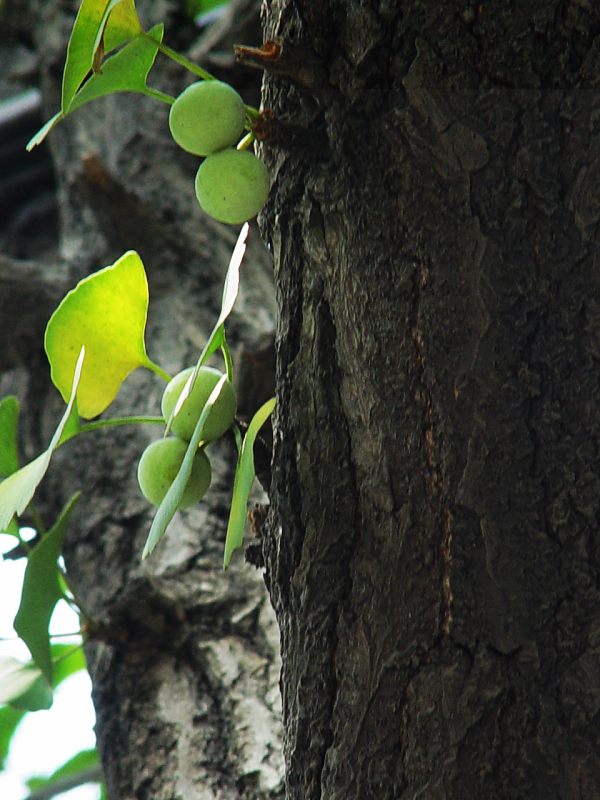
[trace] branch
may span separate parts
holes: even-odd
[[[236,59],[239,63],[258,68],[270,73],[288,78],[296,84],[310,91],[316,95],[322,94],[328,87],[327,73],[323,63],[310,48],[300,44],[294,44],[277,39],[268,40],[259,48],[240,45],[233,45]]]
[[[50,785],[45,786],[31,793],[25,800],[49,800],[59,794],[70,790],[78,786],[93,782],[100,783],[103,779],[102,769],[99,764],[88,768],[74,775],[62,778],[57,780]]]

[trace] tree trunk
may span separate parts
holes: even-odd
[[[281,631],[284,746],[288,800],[523,800],[588,800],[600,796],[600,599],[598,418],[600,335],[598,236],[600,8],[587,1],[529,0],[521,4],[280,0],[263,4],[265,37],[284,43],[278,58],[245,51],[243,59],[269,67],[262,100],[274,113],[271,136],[260,149],[271,170],[272,193],[260,226],[274,257],[277,298],[277,406],[270,514],[262,536],[267,583]],[[143,566],[138,559],[151,517],[135,486],[135,464],[146,438],[138,434],[100,436],[66,453],[45,494],[49,510],[83,484],[87,498],[69,538],[68,564],[83,604],[108,634],[88,647],[98,715],[98,732],[110,798],[263,798],[280,793],[273,626],[257,575],[239,563],[224,577],[219,568],[231,466],[224,445],[209,502],[174,524],[166,544]],[[62,206],[62,279],[66,284],[133,247],[141,250],[151,283],[150,353],[173,371],[193,360],[214,318],[229,246],[221,226],[199,221],[191,186],[194,164],[169,142],[164,113],[143,99],[118,97],[81,111],[52,134]],[[257,245],[245,268],[242,303],[232,333],[253,342],[270,326],[272,307],[255,304],[266,290],[268,267]],[[53,111],[67,28],[57,4],[45,3],[37,28]],[[116,410],[156,410],[160,391],[154,380],[140,375],[131,380]],[[55,395],[40,394],[29,440],[38,446],[59,414]],[[176,4],[156,2],[152,22],[167,16],[169,41],[177,46]],[[165,69],[158,85],[175,93],[179,73]],[[248,30],[235,38],[256,45],[259,35]]]
[[[273,175],[273,188],[262,230],[274,253],[279,309],[277,336],[277,409],[271,513],[264,543],[268,585],[281,629],[283,709],[288,798],[296,800],[522,798],[551,800],[600,797],[600,660],[599,449],[599,153],[600,7],[593,3],[538,0],[519,4],[414,2],[400,3],[281,2],[266,4],[265,37],[284,42],[277,62],[246,53],[271,71],[262,99],[275,115],[273,139],[261,149]]]

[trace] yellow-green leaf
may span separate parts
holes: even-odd
[[[45,347],[51,366],[51,378],[65,400],[69,394],[78,351],[85,346],[86,357],[77,393],[77,403],[80,416],[87,419],[97,416],[109,406],[116,396],[123,381],[135,369],[142,366],[155,369],[145,350],[144,335],[148,303],[148,286],[142,261],[136,252],[130,250],[113,264],[83,279],[62,301],[48,322],[45,337]]]

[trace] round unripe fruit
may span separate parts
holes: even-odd
[[[269,176],[265,165],[253,154],[244,150],[227,149],[209,156],[202,163],[197,173],[195,184],[196,193],[199,204],[206,213],[218,221],[230,224],[240,224],[254,217],[261,209],[266,202],[269,190]]]
[[[180,439],[173,437],[168,437],[154,442],[145,449],[138,464],[138,480],[141,491],[148,501],[155,506],[159,506],[177,475],[187,449],[187,443]],[[188,508],[198,502],[204,495],[208,489],[211,481],[211,469],[209,460],[203,451],[199,451],[194,458],[191,474],[178,507],[180,510]]]
[[[194,387],[172,422],[171,429],[176,436],[186,441],[190,440],[197,422],[212,391],[222,376],[221,372],[210,367],[202,366],[199,371]],[[222,436],[235,420],[236,404],[235,391],[230,381],[225,381],[219,397],[212,409],[205,424],[202,439],[206,441],[212,441]],[[164,419],[168,420],[186,383],[195,368],[191,367],[182,371],[171,380],[164,391],[161,403],[161,409]]]
[[[244,130],[245,120],[245,106],[241,97],[229,84],[214,80],[207,80],[192,84],[180,94],[171,107],[169,117],[169,125],[173,138],[178,145],[188,152],[198,155],[208,155],[236,144]]]

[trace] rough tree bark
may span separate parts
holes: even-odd
[[[599,204],[600,8],[597,3],[532,0],[522,3],[281,1],[265,4],[265,36],[284,42],[262,97],[277,119],[274,143],[261,148],[274,180],[263,231],[273,248],[278,295],[277,374],[278,401],[270,523],[264,545],[269,589],[281,629],[287,797],[295,800],[523,798],[600,798],[600,558],[597,545],[599,501]]]
[[[270,61],[262,99],[275,115],[271,140],[260,148],[272,173],[272,192],[261,230],[273,253],[278,300],[276,425],[270,516],[262,531],[267,582],[281,631],[286,796],[295,800],[500,799],[588,800],[600,796],[600,613],[600,555],[597,549],[600,319],[598,295],[600,8],[587,0],[529,0],[519,3],[277,1],[263,4],[265,36],[284,42],[279,59]],[[90,651],[107,777],[115,798],[263,797],[268,788],[259,766],[252,789],[243,746],[225,753],[242,701],[229,687],[251,672],[244,657],[256,660],[259,685],[246,691],[270,720],[269,679],[273,650],[257,626],[266,612],[252,575],[240,567],[225,579],[215,570],[225,493],[178,525],[154,562],[141,568],[136,559],[149,518],[132,485],[137,441],[126,451],[96,441],[74,466],[93,498],[70,541],[69,559],[86,602],[125,640],[95,645]],[[139,247],[147,258],[158,302],[152,327],[160,351],[179,366],[190,332],[190,298],[213,273],[197,257],[209,248],[184,193],[186,161],[169,147],[157,117],[141,129],[114,104],[105,105],[102,127],[91,110],[54,139],[64,208],[63,251],[82,268],[116,247],[111,230],[121,228],[118,247]],[[139,381],[122,402],[153,398],[149,383]],[[51,496],[67,494],[69,481],[62,475]],[[141,142],[144,162],[131,161],[134,145]],[[46,57],[55,73],[60,48]]]

